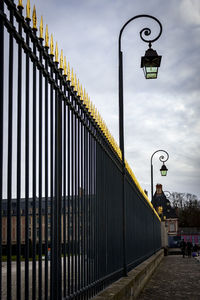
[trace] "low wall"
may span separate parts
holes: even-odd
[[[111,300],[129,300],[136,299],[144,287],[147,282],[150,278],[155,270],[158,266],[162,260],[164,256],[164,252],[162,249],[129,272],[127,277],[123,277],[105,289],[93,298],[93,300],[103,300],[107,299]]]

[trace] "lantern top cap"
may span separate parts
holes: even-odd
[[[161,60],[162,56],[159,56],[157,53],[157,51],[151,48],[147,49],[149,50],[146,50],[145,54],[141,59],[141,68],[146,67],[160,67]]]
[[[157,51],[151,48],[147,49],[145,52],[145,56],[158,56]]]
[[[160,171],[168,171],[168,170],[165,164],[163,163],[162,167],[161,167]]]

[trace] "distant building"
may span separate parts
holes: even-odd
[[[200,245],[200,228],[194,227],[179,227],[179,234],[181,238],[181,240],[184,239],[186,243],[187,242],[189,241],[190,242],[194,245],[196,244]]]
[[[83,190],[79,190],[79,195],[75,196],[66,197],[62,197],[61,212],[61,239],[63,243],[65,233],[66,237],[66,241],[71,241],[78,237],[78,235],[80,239],[81,232],[88,230],[89,222],[84,224],[84,218],[88,217],[89,212],[91,212],[93,208],[92,201],[94,196],[83,195]],[[51,240],[51,225],[53,221],[54,216],[52,211],[54,206],[54,198],[46,198],[42,197],[40,200],[37,196],[36,199],[30,198],[28,200],[28,222],[29,240],[32,241],[33,239],[33,229],[34,224],[35,224],[36,242],[39,242],[40,230],[41,230],[42,243],[45,243],[46,239],[45,234],[45,228],[47,225],[48,238],[48,242],[52,241]],[[11,241],[12,245],[17,244],[17,199],[11,199],[11,209],[10,213],[11,223]],[[25,244],[26,240],[25,238],[26,224],[26,199],[21,197],[20,202],[20,236],[21,244]],[[8,212],[7,207],[8,203],[8,199],[3,199],[2,202],[2,245],[7,245],[7,232],[8,218],[7,220]],[[35,216],[35,222],[34,221],[34,214]],[[91,225],[91,219],[90,221],[90,227]],[[63,232],[65,228],[66,232]]]
[[[168,236],[177,236],[178,232],[178,218],[175,209],[171,207],[170,201],[167,199],[162,189],[162,185],[161,184],[157,184],[156,187],[156,191],[154,195],[152,200],[152,204],[156,210],[160,217],[163,222],[165,222],[165,227],[167,228]]]

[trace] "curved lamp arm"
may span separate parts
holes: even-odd
[[[151,33],[151,29],[147,28],[143,28],[140,32],[140,36],[143,41],[149,43],[150,45],[157,40],[158,40],[162,33],[162,26],[159,20],[156,18],[150,15],[142,14],[143,15],[138,15],[128,20],[123,26],[120,31],[119,38],[119,51],[121,51],[121,38],[123,31],[128,24],[134,20],[139,18],[146,17],[144,18],[149,18],[154,20],[158,23],[160,27],[160,31],[157,37],[151,40],[146,40],[143,36],[143,32],[144,34],[144,35],[149,36]]]
[[[159,158],[160,161],[164,163],[165,162],[169,159],[169,155],[167,151],[163,150],[158,150],[154,152],[151,157],[151,202],[153,199],[153,166],[152,161],[155,154],[159,152],[163,152],[164,154],[165,155],[161,155]]]
[[[151,166],[152,164],[153,156],[158,152],[164,152],[166,155],[166,159],[164,155],[161,155],[159,158],[160,161],[164,163],[165,162],[169,159],[169,153],[168,155],[167,151],[163,150],[158,150],[154,152],[151,157]]]

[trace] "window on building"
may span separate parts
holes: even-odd
[[[176,231],[175,230],[175,224],[174,223],[170,223],[170,232]]]

